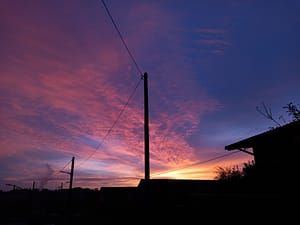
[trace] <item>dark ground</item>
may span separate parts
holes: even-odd
[[[73,189],[71,197],[68,190],[58,191],[42,190],[44,191],[18,190],[6,192],[0,192],[1,212],[0,224],[23,225],[64,225],[71,224],[75,225],[94,224],[117,224],[121,223],[132,224],[147,224],[151,223],[160,224],[200,224],[206,221],[205,223],[220,222],[258,223],[265,223],[269,224],[274,222],[288,224],[294,224],[299,222],[298,203],[293,196],[284,195],[275,193],[191,193],[172,195],[167,193],[150,195],[147,199],[144,194],[134,189],[130,189],[130,194],[120,194],[120,192],[113,194],[113,198],[105,199],[102,192],[98,190],[80,189]],[[68,196],[71,200],[69,205]]]

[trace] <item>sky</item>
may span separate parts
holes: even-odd
[[[267,1],[253,0],[221,0],[199,1],[169,0],[89,0],[1,0],[0,6],[0,190],[11,190],[13,184],[23,188],[56,189],[69,186],[72,156],[74,160],[73,187],[98,189],[105,186],[136,186],[144,176],[144,73],[148,73],[150,166],[150,179],[215,179],[217,168],[239,166],[253,159],[251,155],[238,151],[226,152],[225,146],[268,130],[277,125],[261,114],[264,105],[270,110],[274,119],[284,125],[292,120],[283,107],[290,102],[299,104],[300,88],[300,2],[296,0]]]

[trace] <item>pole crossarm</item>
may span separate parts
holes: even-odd
[[[61,173],[65,173],[70,175],[72,173],[65,171],[60,171]]]

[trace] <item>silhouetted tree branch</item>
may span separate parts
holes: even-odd
[[[272,120],[276,125],[281,126],[281,124],[274,119],[272,113],[271,108],[266,106],[265,103],[262,103],[263,107],[263,112],[257,105],[256,109],[259,113],[268,119]]]
[[[290,117],[291,115],[293,119],[293,121],[296,121],[300,120],[300,111],[297,107],[296,105],[291,102],[289,103],[285,106],[282,108],[286,109],[286,111]]]

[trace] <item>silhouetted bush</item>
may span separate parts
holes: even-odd
[[[222,167],[218,167],[216,171],[217,175],[215,177],[216,180],[229,181],[239,181],[247,179],[247,180],[252,179],[256,176],[256,169],[254,160],[252,160],[245,163],[244,163],[242,168],[238,167],[240,166],[235,165],[231,167],[224,168]]]

